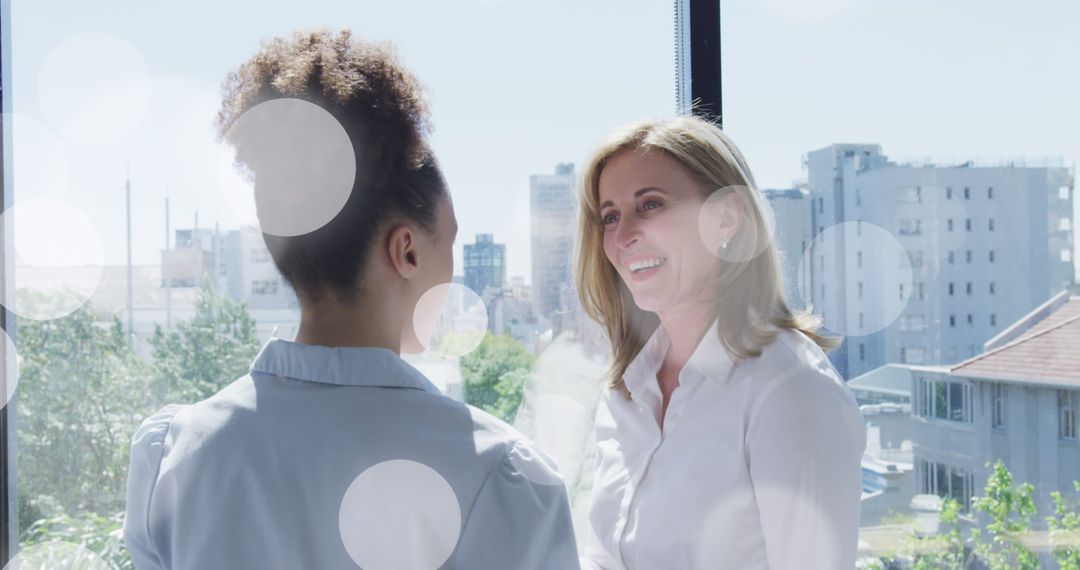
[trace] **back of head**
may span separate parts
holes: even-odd
[[[216,121],[218,136],[236,149],[237,162],[254,178],[257,205],[260,191],[265,191],[270,178],[290,175],[276,170],[273,157],[259,156],[259,141],[233,126],[256,106],[283,98],[313,103],[334,117],[348,136],[355,161],[355,178],[343,206],[327,222],[298,235],[276,235],[267,231],[264,210],[259,210],[264,239],[276,266],[301,299],[317,301],[328,293],[349,304],[357,299],[363,286],[362,277],[374,242],[388,222],[409,220],[429,232],[434,232],[437,203],[447,193],[443,177],[424,136],[430,131],[428,111],[418,80],[399,64],[390,46],[355,40],[347,29],[336,33],[321,30],[295,33],[291,38],[277,38],[265,43],[253,57],[228,76],[224,84],[224,99]],[[316,192],[318,188],[303,188],[303,192]]]

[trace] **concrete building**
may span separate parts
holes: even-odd
[[[917,492],[955,498],[967,507],[971,496],[980,492],[994,461],[1001,460],[1019,483],[1033,483],[1038,512],[1034,518],[1036,530],[1045,529],[1044,517],[1054,511],[1050,495],[1054,490],[1073,495],[1073,481],[1080,480],[1080,446],[1078,442],[1077,415],[1080,404],[1080,301],[1080,297],[1066,290],[1008,327],[1013,339],[1003,342],[997,339],[987,352],[953,366],[913,372]]]
[[[804,304],[798,292],[797,282],[798,270],[802,255],[813,235],[812,229],[811,202],[809,192],[806,188],[793,188],[789,189],[768,189],[763,192],[775,215],[774,241],[781,258],[781,265],[785,282],[785,290],[789,304],[794,309],[803,308]]]
[[[573,164],[565,163],[557,166],[553,175],[534,175],[530,177],[531,250],[532,256],[532,297],[537,316],[550,320],[557,333],[570,326],[577,299],[573,282],[573,248],[576,230],[577,198],[574,191],[574,175]]]
[[[838,369],[847,379],[890,362],[921,364],[952,363],[979,354],[982,344],[1054,293],[1070,286],[1074,280],[1072,215],[1074,172],[1051,160],[945,164],[892,162],[874,144],[839,144],[808,153],[806,160],[814,236],[818,236],[836,224],[853,223],[816,249],[799,288],[802,298],[811,300],[816,311],[824,315],[828,327],[847,336],[844,346],[831,356]]]
[[[478,294],[483,295],[484,290],[489,287],[502,289],[505,283],[506,265],[506,251],[505,244],[494,243],[493,234],[477,234],[475,244],[464,244],[464,284]]]

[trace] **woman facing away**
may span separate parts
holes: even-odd
[[[565,570],[579,565],[566,493],[557,473],[534,445],[500,420],[444,396],[429,380],[399,357],[400,351],[421,349],[414,326],[414,309],[424,293],[451,280],[456,223],[450,193],[426,140],[428,112],[417,81],[385,46],[353,40],[349,33],[317,31],[272,40],[228,78],[218,128],[254,177],[259,216],[266,230],[266,188],[299,180],[302,199],[290,202],[295,210],[320,197],[320,187],[296,175],[287,157],[263,154],[267,140],[295,139],[302,130],[287,112],[274,116],[258,132],[230,130],[244,114],[269,101],[271,109],[320,107],[348,133],[345,153],[357,163],[345,204],[329,222],[300,235],[263,235],[276,267],[295,290],[302,308],[296,342],[272,338],[255,358],[248,373],[206,400],[191,405],[166,407],[142,423],[132,444],[124,538],[138,570],[425,568]],[[313,158],[320,168],[335,166],[325,154]]]
[[[609,382],[596,416],[597,465],[589,517],[594,537],[583,553],[582,566],[602,570],[688,568],[836,570],[854,567],[859,523],[864,425],[855,400],[824,354],[836,341],[818,334],[818,322],[808,313],[792,311],[787,304],[765,204],[739,151],[719,128],[697,117],[634,123],[612,135],[597,151],[583,173],[576,273],[579,294],[586,312],[606,328],[614,350]]]

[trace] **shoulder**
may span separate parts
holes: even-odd
[[[466,405],[472,418],[474,427],[473,434],[478,455],[487,458],[490,473],[499,472],[504,476],[524,476],[533,481],[561,485],[562,481],[557,464],[539,449],[536,444],[511,425],[496,417],[475,407]]]
[[[145,458],[151,458],[155,456],[160,459],[167,434],[176,415],[188,406],[172,404],[162,408],[153,414],[144,419],[133,435],[131,446],[133,462],[136,457]]]
[[[765,420],[772,422],[785,419],[816,417],[825,418],[839,416],[848,423],[863,423],[854,396],[819,346],[799,331],[785,331],[780,333],[772,343],[764,348],[760,356],[740,362],[737,377],[747,391],[747,411],[751,427]]]

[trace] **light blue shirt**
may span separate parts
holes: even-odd
[[[514,429],[488,414],[443,396],[426,377],[386,348],[324,348],[274,339],[264,346],[247,374],[207,400],[188,406],[169,405],[144,421],[132,443],[124,537],[137,569],[324,569],[353,568],[570,569],[579,567],[568,499],[555,465]]]

